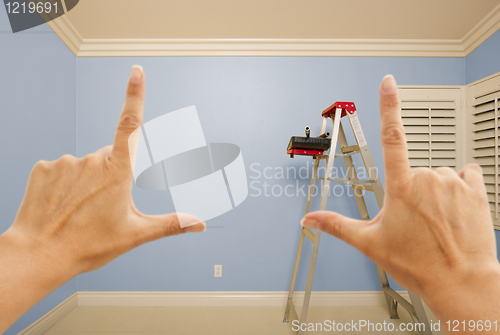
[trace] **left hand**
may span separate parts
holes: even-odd
[[[115,134],[114,145],[103,148],[80,159],[66,155],[53,162],[40,161],[34,167],[28,181],[26,193],[13,224],[8,231],[0,236],[0,333],[11,323],[44,296],[76,275],[102,267],[117,257],[144,243],[168,236],[191,232],[204,232],[207,226],[200,219],[186,214],[169,214],[154,216],[142,214],[135,207],[131,197],[131,190],[133,177],[129,155],[128,138],[133,131],[141,126],[145,93],[145,77],[141,67],[133,66],[126,93],[125,104]],[[194,224],[181,229],[178,216],[182,215],[183,226]]]

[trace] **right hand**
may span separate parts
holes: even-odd
[[[401,119],[400,106],[396,83],[392,76],[387,76],[383,81],[380,89],[381,135],[385,167],[386,187],[385,203],[379,214],[371,221],[354,220],[332,212],[316,212],[306,215],[302,222],[303,226],[320,229],[354,246],[379,265],[402,286],[421,295],[429,305],[446,305],[447,310],[459,314],[456,295],[479,295],[486,287],[491,288],[492,281],[500,281],[500,267],[497,257],[496,244],[482,172],[478,165],[468,164],[459,174],[449,168],[439,168],[434,171],[423,168],[410,170],[405,134]]]

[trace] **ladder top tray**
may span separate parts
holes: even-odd
[[[335,113],[338,108],[342,108],[342,112],[341,117],[343,117],[347,115],[347,113],[352,114],[356,111],[356,107],[354,103],[355,102],[343,102],[337,101],[329,107],[322,112],[322,116],[325,117],[330,117],[331,114],[335,114]]]

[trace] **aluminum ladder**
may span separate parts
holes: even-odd
[[[323,181],[319,210],[325,210],[329,191],[330,182],[338,182],[347,184],[352,186],[357,204],[362,220],[370,220],[365,201],[362,191],[369,191],[374,192],[379,208],[383,208],[384,191],[364,134],[353,102],[336,102],[323,112],[320,134],[325,134],[328,118],[332,118],[333,126],[331,145],[328,154],[315,156],[314,166],[306,204],[305,214],[310,212],[316,182],[318,179]],[[299,320],[299,325],[306,323],[320,241],[321,232],[318,228],[314,232],[306,227],[302,227],[300,235],[297,254],[293,271],[283,323],[291,320]],[[398,319],[398,303],[408,311],[414,321],[424,324],[424,329],[420,334],[427,335],[432,335],[432,333],[421,298],[414,292],[408,291],[411,303],[390,287],[386,272],[376,264],[377,271],[387,304],[391,319]],[[312,253],[300,320],[292,301],[305,237],[313,243]],[[330,178],[335,157],[342,157],[348,172],[349,178]],[[352,157],[355,154],[361,154],[369,180],[359,180],[355,168]],[[348,117],[357,144],[349,146],[340,120],[344,115]],[[322,159],[326,159],[326,172],[325,177],[318,176],[318,167]],[[341,152],[335,153],[338,141]],[[301,335],[305,332],[299,329],[296,333]]]

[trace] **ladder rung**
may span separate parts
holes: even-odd
[[[353,185],[354,190],[355,189],[359,189],[358,188],[362,190],[374,192],[374,190],[373,186],[369,185],[355,185],[357,184]]]
[[[348,178],[328,178],[328,180],[336,182],[339,182],[344,183],[350,185],[367,185],[372,183],[376,183],[376,181],[374,180],[352,180]],[[324,178],[316,178],[319,179],[324,180]]]
[[[341,148],[342,153],[352,152],[353,151],[358,151],[359,153],[360,149],[358,145],[351,145],[353,146],[349,146]]]
[[[412,315],[418,319],[418,318],[414,309],[411,303],[407,301],[407,300],[394,290],[390,287],[382,287],[383,291],[389,295],[395,300],[403,307]]]
[[[360,150],[358,145],[352,145],[354,146],[344,147],[346,148],[341,148],[342,152],[343,153],[335,153],[335,157],[345,157],[360,153]],[[319,159],[328,159],[329,157],[329,155],[322,155],[320,156],[316,156],[318,160]]]
[[[289,320],[299,320],[298,315],[294,306],[293,302],[291,298],[289,298],[287,302],[287,307],[284,315],[289,317],[285,317],[284,322],[289,322]],[[289,313],[288,314],[288,315],[285,314]]]
[[[352,156],[352,155],[360,153],[360,151],[350,151],[352,152],[342,153],[337,153],[336,152],[335,157],[343,157]]]
[[[308,237],[311,242],[314,243],[315,241],[315,233],[312,232],[309,228],[305,227],[304,226],[302,231],[306,237]]]

